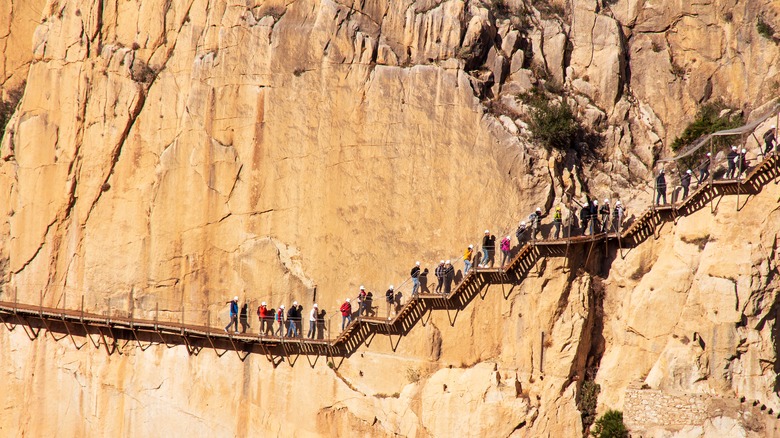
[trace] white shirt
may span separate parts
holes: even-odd
[[[316,321],[317,313],[317,309],[313,307],[310,313],[310,321],[312,322]]]

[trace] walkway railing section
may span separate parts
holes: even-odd
[[[542,257],[568,257],[570,248],[602,242],[616,244],[622,248],[634,247],[655,234],[661,224],[692,213],[702,208],[719,196],[757,193],[766,184],[780,177],[780,160],[777,155],[770,155],[749,171],[743,180],[711,180],[701,185],[686,198],[677,203],[649,208],[619,233],[614,231],[585,236],[571,236],[571,229],[560,240],[530,240],[514,250],[514,257],[502,268],[472,268],[452,289],[450,294],[422,293],[413,298],[410,291],[404,303],[396,303],[388,318],[384,312],[385,296],[374,296],[375,313],[356,317],[344,330],[340,332],[341,317],[318,321],[313,340],[307,338],[309,327],[308,315],[304,315],[300,337],[291,338],[264,334],[231,334],[212,327],[181,322],[172,322],[106,315],[98,315],[78,310],[60,309],[0,300],[0,321],[11,331],[20,325],[31,339],[36,339],[44,328],[57,341],[68,336],[77,348],[82,348],[88,341],[79,343],[75,337],[85,337],[96,348],[104,346],[108,353],[121,352],[128,344],[143,349],[154,343],[163,343],[168,346],[185,345],[190,354],[196,355],[204,348],[214,349],[219,356],[232,349],[243,359],[250,353],[264,354],[274,363],[305,356],[313,366],[320,357],[348,357],[364,344],[370,344],[377,334],[389,336],[394,351],[402,337],[434,310],[447,310],[451,325],[462,310],[490,284],[501,284],[505,299],[509,297],[503,285],[518,285]],[[463,263],[461,257],[452,263]],[[434,275],[429,283],[436,284]]]

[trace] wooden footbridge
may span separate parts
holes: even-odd
[[[142,319],[117,317],[11,302],[0,301],[0,320],[11,332],[20,326],[32,341],[42,333],[49,333],[56,341],[68,337],[78,350],[88,345],[104,349],[108,354],[121,353],[129,344],[143,350],[154,344],[164,344],[169,347],[185,345],[190,355],[197,355],[204,349],[213,349],[219,356],[234,350],[243,361],[251,353],[263,354],[276,365],[287,359],[292,365],[303,355],[313,367],[321,356],[328,359],[349,357],[364,344],[369,345],[376,335],[388,336],[394,351],[401,337],[406,335],[419,323],[425,325],[432,311],[446,311],[453,325],[459,311],[464,309],[491,284],[501,284],[505,299],[512,292],[505,289],[505,285],[518,286],[540,259],[546,257],[571,257],[576,253],[583,254],[587,247],[588,256],[595,246],[602,243],[619,249],[635,247],[651,236],[655,236],[662,225],[706,207],[725,195],[748,196],[756,194],[766,185],[780,176],[780,160],[774,155],[763,160],[747,174],[744,180],[711,180],[699,187],[686,199],[678,204],[650,208],[619,233],[604,233],[591,236],[569,237],[562,239],[530,242],[519,248],[509,264],[501,269],[471,269],[449,295],[421,294],[404,304],[393,318],[359,317],[333,340],[291,338],[263,335],[234,335],[212,327]]]

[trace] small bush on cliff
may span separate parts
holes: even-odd
[[[760,15],[757,19],[756,26],[757,32],[762,36],[770,40],[774,40],[775,31],[771,25],[765,20],[763,16]]]
[[[729,109],[722,100],[716,100],[702,106],[699,110],[694,121],[690,123],[679,137],[675,139],[671,146],[672,151],[679,151],[690,145],[704,135],[721,130],[734,128],[740,126],[744,123],[744,118],[741,113],[734,114],[730,111],[723,111]],[[686,168],[694,168],[698,163],[706,152],[709,152],[708,148],[701,148],[697,153],[684,159],[682,163]],[[717,137],[713,139],[713,144],[716,150],[729,144],[732,139],[725,137]]]
[[[531,108],[530,128],[535,139],[542,143],[545,148],[552,149],[566,150],[570,148],[581,126],[575,116],[574,112],[564,98],[561,102],[553,101],[541,95],[534,95],[524,99]]]
[[[16,109],[17,106],[23,95],[25,83],[22,83],[21,85],[14,89],[8,91],[5,99],[0,99],[0,140],[2,139],[5,133],[5,129],[8,122]]]
[[[591,432],[591,436],[598,438],[628,438],[629,436],[628,431],[623,422],[623,415],[621,411],[609,410],[601,417],[597,419]]]
[[[596,412],[598,397],[600,390],[600,385],[597,384],[590,380],[587,380],[582,383],[580,390],[577,395],[577,406],[581,413],[583,428],[585,431],[593,423],[596,417]]]

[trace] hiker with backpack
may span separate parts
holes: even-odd
[[[511,242],[511,236],[507,236],[501,239],[500,248],[502,252],[503,258],[502,256],[501,268],[503,268],[505,264],[510,258]]]
[[[730,150],[727,155],[727,161],[728,169],[723,179],[733,179],[736,169],[736,165],[739,155],[737,151],[737,146],[732,146]]]
[[[285,307],[284,305],[280,305],[277,310],[274,316],[274,319],[278,326],[276,333],[278,337],[283,337],[285,332],[284,317],[284,313]]]
[[[663,168],[662,168],[659,173],[656,179],[656,190],[657,194],[656,199],[656,205],[661,205],[661,198],[663,198],[663,202],[664,206],[667,202],[666,195],[667,186],[665,176],[665,172]]]
[[[238,327],[238,303],[239,297],[235,296],[231,301],[225,303],[230,305],[229,316],[230,314],[230,321],[226,327],[225,325],[224,331],[228,334],[231,325],[235,325],[234,330],[235,334],[239,334]]]
[[[430,291],[428,288],[428,279],[429,269],[425,268],[422,272],[419,277],[421,288],[421,293],[430,293]]]
[[[485,234],[483,238],[482,245],[483,256],[482,263],[478,266],[486,268],[488,267],[488,262],[490,262],[491,268],[494,261],[493,253],[495,248],[495,243],[496,237],[490,234],[489,230],[485,230]]]
[[[562,214],[560,206],[556,206],[553,218],[553,222],[554,230],[553,238],[557,240],[560,238],[560,233],[562,222]]]
[[[470,270],[472,265],[473,249],[473,245],[469,245],[465,251],[464,252],[463,258],[464,264],[464,275],[468,274],[469,270]]]
[[[598,201],[595,199],[591,201],[589,208],[590,212],[589,216],[590,222],[590,235],[592,236],[599,232],[600,227],[598,215]]]
[[[257,310],[257,314],[259,321],[260,325],[260,329],[259,334],[264,335],[273,332],[271,327],[273,323],[270,319],[269,312],[266,302],[262,302]]]
[[[444,278],[444,283],[443,294],[448,297],[451,291],[451,287],[454,277],[454,268],[449,260],[445,261]]]
[[[358,308],[357,311],[357,315],[358,317],[362,316],[364,309],[363,303],[366,296],[366,292],[365,287],[361,284],[359,293],[357,297],[357,304]]]
[[[516,235],[518,242],[519,247],[522,247],[525,243],[527,239],[527,227],[526,222],[522,221],[519,225],[516,231]]]
[[[299,329],[298,331],[299,319],[300,319],[298,314],[299,310],[297,301],[296,300],[287,312],[287,322],[288,326],[287,333],[287,337],[299,337]]]
[[[412,296],[413,298],[417,296],[420,285],[419,277],[420,271],[420,261],[417,261],[415,265],[411,270],[410,273],[413,283]]]
[[[765,148],[764,155],[767,156],[772,152],[774,141],[775,143],[775,138],[776,126],[772,126],[771,129],[767,130],[763,135],[763,139],[765,143]]]
[[[435,291],[436,293],[440,293],[442,289],[444,281],[445,261],[441,260],[434,272],[438,282]]]
[[[314,339],[316,335],[317,329],[317,322],[319,310],[317,304],[315,303],[312,308],[310,312],[309,321],[310,325],[309,330],[307,336],[310,339]]]
[[[341,327],[342,331],[351,324],[352,320],[352,307],[350,303],[350,298],[346,298],[345,302],[340,306],[340,311],[342,315],[342,325]]]
[[[700,185],[709,178],[710,172],[709,168],[711,163],[711,153],[707,152],[705,157],[699,165],[699,176],[697,184]]]
[[[613,225],[614,229],[618,234],[621,232],[622,224],[625,214],[625,210],[623,206],[619,200],[615,203],[615,207],[613,210],[613,220],[614,224]]]
[[[536,241],[540,226],[541,217],[542,215],[541,208],[537,208],[534,212],[529,215],[529,221],[531,228],[531,236],[532,240]]]
[[[611,222],[610,219],[610,212],[611,212],[609,203],[609,199],[605,199],[603,205],[599,208],[599,213],[601,216],[601,232],[605,232],[605,233],[609,231],[609,226]]]
[[[391,313],[395,299],[395,294],[393,285],[390,285],[389,289],[386,292],[386,296],[385,294],[387,306],[387,318],[390,319]]]
[[[590,216],[590,201],[586,198],[585,204],[581,207],[580,212],[580,220],[582,227],[582,235],[584,236],[588,227]]]
[[[691,184],[692,174],[692,170],[688,169],[685,173],[682,174],[680,181],[681,181],[681,185],[683,189],[683,193],[681,201],[686,199],[688,197],[690,182]]]

